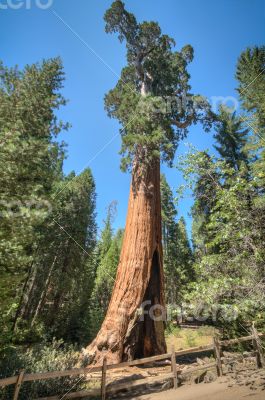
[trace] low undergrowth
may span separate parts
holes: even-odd
[[[59,371],[73,368],[77,363],[79,355],[74,346],[65,344],[62,340],[53,340],[53,342],[36,345],[30,348],[10,346],[6,346],[0,350],[0,379],[18,374],[21,369],[29,373],[55,371]],[[74,391],[82,388],[83,382],[79,376],[73,378],[67,377],[31,382],[27,382],[22,385],[19,395],[19,400],[27,400],[45,396],[62,395],[74,386]],[[0,390],[0,400],[8,400],[13,398],[14,384]]]
[[[168,349],[170,349],[173,344],[176,350],[179,350],[199,346],[204,346],[212,344],[212,339],[216,331],[214,327],[210,326],[202,326],[197,329],[183,328],[178,327],[172,324],[167,327],[166,334],[166,340]]]

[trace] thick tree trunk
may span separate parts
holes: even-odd
[[[152,164],[144,168],[136,162],[133,172],[125,231],[119,264],[113,292],[106,316],[101,328],[96,338],[86,349],[86,353],[93,357],[93,363],[100,362],[102,355],[107,356],[108,363],[115,363],[141,357],[149,356],[166,352],[164,333],[165,310],[164,303],[164,281],[162,259],[161,224],[160,175],[160,160],[155,160]],[[138,312],[141,307],[145,311],[142,315]]]

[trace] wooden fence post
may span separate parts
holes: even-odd
[[[19,392],[22,384],[25,371],[23,370],[21,370],[18,376],[18,378],[16,384],[14,393],[13,400],[17,400],[18,398]]]
[[[256,362],[257,368],[260,368],[265,367],[265,361],[263,353],[262,347],[258,333],[254,325],[254,322],[253,322],[251,330],[252,331],[253,339],[253,346],[255,350],[256,354]]]
[[[102,375],[101,390],[101,396],[102,400],[106,400],[106,379],[107,363],[107,359],[105,356],[103,359],[102,371]]]
[[[217,375],[220,376],[224,375],[223,374],[222,365],[221,357],[221,353],[220,344],[218,338],[214,337],[213,340],[214,353],[216,360]]]
[[[178,375],[176,365],[176,360],[175,349],[174,345],[172,345],[171,350],[172,354],[171,355],[171,370],[173,374],[173,385],[174,389],[177,389],[178,385]]]

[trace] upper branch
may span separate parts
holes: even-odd
[[[187,117],[186,121],[182,122],[172,119],[170,121],[171,124],[176,126],[181,129],[185,129],[186,128],[193,122],[195,116],[196,115],[192,114]]]

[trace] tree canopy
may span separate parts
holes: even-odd
[[[105,98],[105,106],[109,116],[117,118],[122,126],[121,132],[122,142],[121,154],[123,155],[121,166],[125,169],[131,166],[133,160],[138,160],[143,163],[148,163],[154,157],[160,157],[170,164],[173,159],[180,138],[186,137],[188,126],[199,121],[203,122],[205,129],[209,128],[212,117],[209,105],[205,98],[192,94],[189,80],[188,65],[193,59],[193,48],[189,45],[185,46],[179,51],[174,50],[175,40],[162,33],[157,22],[137,22],[135,16],[127,11],[122,1],[116,0],[104,16],[106,24],[105,28],[107,33],[118,33],[118,37],[121,42],[125,41],[127,52],[127,65],[122,69],[121,76],[115,88],[109,91]]]

